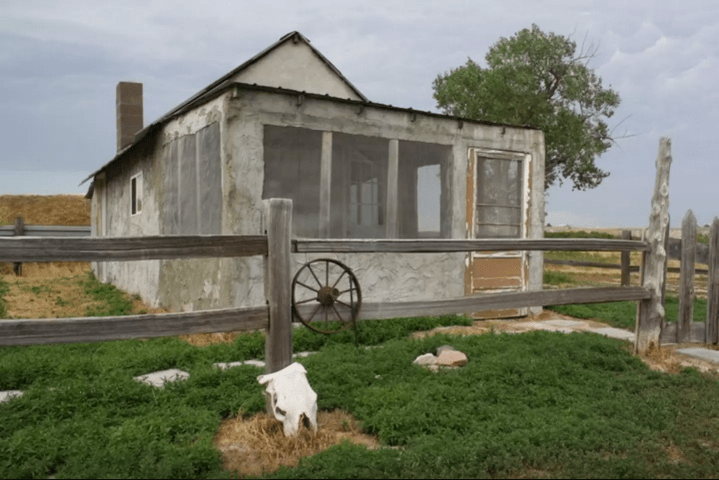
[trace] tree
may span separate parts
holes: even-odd
[[[510,38],[502,38],[492,46],[486,56],[487,68],[483,68],[469,58],[467,64],[437,77],[433,83],[437,105],[444,113],[482,121],[531,126],[544,131],[546,147],[546,173],[545,188],[565,179],[572,179],[574,189],[584,190],[598,186],[609,174],[596,166],[593,160],[611,147],[614,140],[604,119],[612,116],[620,101],[619,95],[610,88],[603,88],[601,80],[587,64],[597,51],[577,52],[577,44],[568,38],[552,33],[543,33],[536,24],[530,29],[524,29]]]

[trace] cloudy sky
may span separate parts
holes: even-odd
[[[90,0],[0,0],[0,194],[85,193],[87,185],[76,185],[115,155],[115,86],[120,79],[144,83],[145,125],[150,123],[193,94],[290,32],[298,29],[372,101],[437,112],[431,85],[437,75],[465,63],[468,57],[484,65],[484,56],[493,43],[532,25],[599,47],[591,66],[623,99],[610,124],[622,139],[596,163],[611,174],[598,188],[584,192],[571,191],[571,183],[548,189],[548,223],[598,227],[641,227],[648,223],[659,138],[664,135],[671,137],[673,158],[670,187],[672,225],[677,225],[687,209],[693,209],[701,225],[719,214],[719,152],[714,144],[719,126],[719,2],[692,0],[657,1],[569,0],[543,1],[418,0],[348,1],[315,0],[263,2],[232,1],[128,0],[117,2]]]

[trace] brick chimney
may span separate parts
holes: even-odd
[[[118,152],[133,142],[134,135],[143,129],[143,87],[142,83],[128,82],[119,82],[116,89],[117,148]]]

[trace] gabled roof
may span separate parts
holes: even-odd
[[[312,46],[309,40],[298,31],[293,31],[283,36],[275,43],[209,85],[170,111],[135,134],[134,141],[118,152],[116,156],[101,168],[80,182],[80,186],[103,170],[149,134],[182,112],[187,110],[189,106],[196,104],[214,95],[217,91],[224,90],[229,83],[234,83],[233,79],[250,67],[256,64],[286,43],[290,41],[294,43],[302,42],[309,47],[316,57],[329,68],[332,73],[364,102],[370,101],[320,52]]]

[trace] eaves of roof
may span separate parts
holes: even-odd
[[[240,90],[258,91],[270,93],[297,96],[331,102],[352,105],[361,108],[372,108],[418,115],[433,118],[455,120],[461,124],[465,123],[490,126],[536,130],[540,130],[535,127],[524,125],[515,125],[474,120],[462,117],[400,107],[367,101],[354,100],[282,88],[236,82],[228,80],[223,83],[216,85],[212,89],[208,89],[193,97],[164,116],[146,127],[135,135],[132,143],[119,152],[106,164],[83,180],[80,184],[81,185],[120,159],[141,141],[150,135],[160,130],[164,124],[188,111],[193,109],[216,98],[231,89]]]

